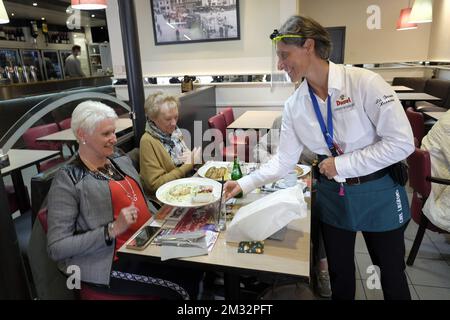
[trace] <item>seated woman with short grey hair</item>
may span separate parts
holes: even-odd
[[[201,148],[194,148],[191,152],[186,145],[181,130],[177,127],[179,102],[178,98],[159,92],[158,92],[149,96],[145,103],[145,110],[147,117],[146,131],[142,137],[140,143],[140,173],[145,191],[151,196],[155,195],[157,189],[162,185],[170,181],[186,177],[192,171],[194,164],[201,163]]]
[[[94,290],[113,294],[154,295],[166,296],[170,293],[177,297],[184,292],[174,292],[166,287],[175,287],[171,281],[161,279],[170,279],[183,284],[179,270],[173,271],[152,266],[131,265],[116,256],[117,250],[142,226],[150,219],[151,215],[140,181],[139,176],[128,157],[114,148],[117,141],[115,133],[117,116],[114,110],[103,103],[92,101],[86,101],[79,104],[73,112],[71,126],[80,146],[74,160],[60,169],[53,181],[48,196],[48,251],[50,258],[56,261],[61,271],[69,274],[69,267],[75,266],[79,267],[82,284],[90,287]],[[124,273],[144,274],[167,286],[142,284],[119,279]]]

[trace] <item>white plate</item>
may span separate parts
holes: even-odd
[[[299,175],[296,176],[300,177],[305,176],[307,174],[311,171],[311,167],[309,166],[298,164],[297,163],[297,167],[301,168],[303,170],[303,174]]]
[[[218,168],[222,167],[226,167],[230,176],[231,175],[231,171],[232,163],[230,162],[226,162],[212,161],[207,163],[198,169],[198,171],[197,171],[200,176],[206,178],[206,176],[205,176],[208,169],[212,167],[218,167]],[[230,180],[231,178],[232,177],[225,177],[224,181]],[[213,180],[220,181],[221,181],[221,179],[215,179]]]
[[[193,177],[191,178],[187,178],[171,181],[163,185],[157,190],[156,195],[157,199],[165,204],[176,207],[199,207],[204,206],[217,201],[220,199],[222,186],[221,183],[211,179],[203,178]],[[187,195],[179,198],[175,198],[169,195],[169,191],[174,187],[181,185],[187,185],[193,187],[203,185],[213,186],[213,194],[214,198],[212,201],[203,203],[192,202],[191,195]]]

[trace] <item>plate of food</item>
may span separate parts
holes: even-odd
[[[306,165],[297,164],[295,170],[297,173],[297,177],[301,177],[307,174],[311,171],[311,167]]]
[[[201,207],[215,202],[219,200],[221,195],[221,183],[218,182],[211,179],[203,178],[193,177],[191,178],[187,178],[171,181],[163,185],[157,190],[156,195],[157,199],[165,204],[176,207]]]
[[[223,176],[225,182],[231,179],[231,169],[232,163],[228,162],[224,162],[212,161],[207,163],[198,169],[198,174],[202,177],[212,179],[217,181],[221,181]]]

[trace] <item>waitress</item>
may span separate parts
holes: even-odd
[[[362,231],[373,264],[380,268],[380,279],[385,299],[411,299],[405,273],[405,255],[404,232],[410,217],[407,196],[401,179],[392,178],[401,174],[398,163],[414,151],[413,134],[403,109],[393,90],[379,75],[368,70],[337,65],[329,61],[331,46],[329,34],[321,25],[311,19],[294,15],[278,30],[271,35],[278,57],[278,69],[286,71],[293,83],[304,80],[285,104],[278,153],[257,171],[237,181],[228,181],[224,187],[225,196],[229,198],[241,192],[245,194],[258,187],[281,178],[294,167],[305,147],[318,154],[321,161],[316,205],[321,222],[328,261],[333,299],[355,299],[355,276],[354,251],[356,232]]]

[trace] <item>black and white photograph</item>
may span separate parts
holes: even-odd
[[[234,40],[240,40],[239,15],[239,0],[150,0],[153,20],[155,45],[159,45],[200,42]]]

